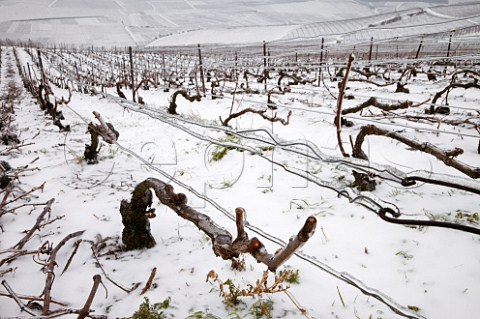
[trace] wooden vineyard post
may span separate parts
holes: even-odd
[[[370,42],[369,52],[368,61],[370,62],[372,58],[373,42],[373,37],[371,37]]]
[[[200,44],[198,44],[198,50],[199,64],[200,74],[202,85],[203,95],[205,98],[205,91],[206,93],[205,84],[204,75],[203,64],[202,60],[201,49]]]
[[[130,65],[131,77],[132,95],[132,99],[134,103],[136,102],[135,93],[134,72],[133,57],[132,52],[132,48],[130,45],[128,49],[129,53]]]
[[[41,75],[41,79],[42,85],[44,85],[45,87],[46,82],[45,77],[43,65],[41,54],[41,51],[37,49],[38,58],[39,60],[39,64]]]
[[[324,43],[324,39],[322,36],[321,44],[320,61],[318,77],[318,86],[320,86],[321,79],[322,75],[322,69],[323,59]]]
[[[451,33],[449,37],[449,42],[447,52],[447,59],[450,55],[451,45],[453,33]]]
[[[423,40],[421,40],[418,48],[416,54],[415,59],[418,59],[419,57],[420,52],[422,48],[423,42]]]
[[[447,51],[446,58],[450,57],[451,44],[452,40],[453,33],[450,33],[448,46]],[[444,77],[446,77],[447,71],[447,65],[445,65],[443,72]]]
[[[235,81],[238,82],[238,54],[239,53],[235,52],[235,60],[234,69]]]
[[[27,61],[27,66],[29,78],[30,81],[32,81],[32,78],[30,66],[28,62]]]
[[[163,72],[162,76],[164,81],[166,80],[166,69],[165,58],[165,54],[163,54],[162,57],[162,74]]]
[[[123,80],[125,84],[127,83],[126,72],[125,67],[126,69],[125,64],[125,57],[122,56],[122,68]]]
[[[350,54],[345,72],[345,75],[341,84],[341,85],[337,101],[337,113],[335,119],[336,130],[337,136],[338,145],[341,153],[343,157],[349,157],[349,155],[345,152],[341,139],[341,109],[344,92],[347,84],[350,69],[353,61],[354,61],[355,57],[352,52],[352,54]]]
[[[263,48],[264,66],[264,87],[265,93],[267,90],[267,78],[268,74],[267,67],[267,54],[266,43],[267,42],[263,41]]]
[[[323,59],[324,43],[324,39],[322,36],[321,47],[320,58],[320,62],[321,64],[323,63]]]
[[[80,82],[79,70],[78,69],[77,63],[75,60],[74,64],[77,80],[78,82]]]

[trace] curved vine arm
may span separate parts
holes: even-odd
[[[174,211],[181,217],[192,222],[212,240],[213,250],[216,255],[226,260],[237,258],[242,253],[250,253],[257,261],[266,264],[270,271],[274,271],[289,258],[313,236],[317,223],[316,218],[312,216],[308,217],[304,225],[299,232],[290,239],[288,245],[273,254],[269,254],[259,239],[255,238],[249,239],[244,227],[246,221],[245,216],[245,210],[237,207],[236,212],[237,238],[233,241],[233,236],[226,230],[218,225],[207,215],[199,212],[187,205],[187,198],[185,194],[181,193],[175,193],[173,187],[156,178],[149,178],[135,186],[130,203],[133,207],[137,203],[141,203],[146,194],[153,190],[159,201]],[[145,210],[145,219],[150,213],[150,211]]]
[[[480,228],[454,223],[440,221],[428,220],[423,220],[401,219],[399,218],[401,215],[389,208],[381,208],[378,212],[379,217],[384,220],[391,223],[406,225],[426,226],[439,227],[459,230],[473,234],[480,235]],[[388,216],[387,214],[394,216],[392,217]]]
[[[459,155],[463,154],[463,150],[459,148],[455,148],[450,150],[443,150],[432,144],[427,142],[421,143],[406,137],[394,131],[391,131],[380,128],[373,125],[366,125],[361,128],[356,138],[353,150],[353,156],[357,158],[368,159],[366,154],[362,150],[362,145],[366,136],[371,135],[384,136],[398,141],[408,146],[425,153],[431,154],[446,165],[454,168],[466,175],[474,179],[480,178],[480,167],[475,167],[455,159]]]

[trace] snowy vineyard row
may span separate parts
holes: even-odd
[[[146,158],[142,152],[146,144],[117,117],[126,110],[142,115],[199,141],[214,146],[205,150],[211,168],[220,169],[219,163],[231,161],[228,170],[239,166],[246,153],[272,165],[270,182],[281,169],[286,175],[279,178],[284,184],[294,177],[315,185],[312,195],[325,188],[335,196],[348,199],[344,207],[362,207],[388,222],[408,225],[421,229],[426,226],[453,228],[478,235],[478,214],[472,210],[480,188],[475,179],[479,177],[478,159],[479,147],[479,113],[476,107],[479,74],[477,63],[472,57],[445,59],[404,59],[360,61],[325,60],[314,62],[307,56],[269,57],[265,48],[262,57],[227,57],[192,55],[175,55],[151,52],[109,52],[53,50],[39,51],[32,48],[16,48],[17,68],[23,84],[67,141],[74,142],[73,136],[84,140],[78,161],[99,166],[108,161],[101,144],[110,144],[142,160],[149,170],[177,184],[214,207],[230,220],[236,221],[237,240],[228,242],[229,233],[209,222],[209,217],[187,208],[185,198],[151,179],[130,188],[135,193],[130,202],[122,202],[121,209],[141,214],[150,237],[148,217],[153,217],[151,192],[144,189],[152,188],[161,202],[175,210],[181,216],[192,221],[211,238],[215,254],[227,259],[236,259],[240,253],[248,252],[274,270],[294,253],[302,259],[385,305],[397,315],[412,318],[428,316],[415,306],[403,306],[352,276],[336,270],[321,261],[320,255],[307,244],[308,253],[295,250],[313,234],[315,215],[309,217],[302,230],[280,254],[270,255],[256,238],[249,240],[244,228],[282,246],[287,244],[268,233],[269,229],[244,222],[243,209],[238,209],[236,217],[210,197],[192,188],[195,178],[184,181],[153,162],[156,155]],[[43,316],[64,315],[76,312],[80,317],[91,316],[92,296],[79,311],[63,306],[58,314],[50,310],[50,289],[53,284],[56,253],[69,240],[85,234],[73,231],[56,246],[33,252],[50,254],[46,264],[47,277],[40,305]],[[461,215],[444,214],[442,209],[425,210],[431,203],[423,206],[408,200],[408,193],[445,202],[450,200],[437,194],[458,192],[462,199]],[[88,123],[78,104],[84,99],[105,99],[118,110],[94,107],[99,124]],[[8,252],[2,245],[3,253],[12,253],[1,262],[3,266],[29,252],[22,249],[33,234],[53,221],[44,224],[40,221]],[[235,192],[238,180],[252,180],[241,173],[225,181],[209,180],[210,186]],[[118,242],[113,244],[101,238],[92,245],[95,259],[111,255],[111,251],[99,256],[100,249],[122,247]],[[289,207],[314,212],[316,205],[306,199],[292,198]],[[400,157],[384,158],[399,145],[408,150],[417,150],[400,163]],[[26,169],[9,167],[1,170],[10,181],[19,180]],[[12,207],[7,187],[3,189],[2,215],[24,207]],[[122,146],[124,134],[143,145],[138,149]],[[8,156],[24,146],[16,146],[3,149],[2,156]],[[177,165],[182,172],[192,163],[178,158]],[[41,216],[48,214],[54,202],[48,201],[44,206]],[[273,183],[261,193],[255,197],[267,196],[274,190]],[[318,311],[310,306],[300,313],[307,316]],[[14,126],[8,125],[2,132],[11,136]],[[93,297],[101,280],[94,277]],[[25,196],[43,189],[43,184],[27,192]],[[421,210],[426,213],[406,218],[411,212]],[[10,116],[5,103],[2,107],[4,116]],[[376,143],[363,146],[366,137]],[[14,272],[11,268],[2,271],[2,276]],[[253,207],[262,207],[258,201],[254,198]],[[141,121],[133,131],[147,125]],[[22,195],[17,194],[14,202],[21,202]],[[131,174],[145,175],[140,169]],[[328,241],[324,232],[322,240]],[[402,254],[408,260],[410,255]]]

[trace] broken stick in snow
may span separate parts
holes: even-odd
[[[102,281],[101,282],[101,277],[99,274],[95,274],[93,278],[94,283],[91,290],[89,295],[83,307],[80,311],[78,316],[77,319],[83,319],[87,317],[90,313],[93,310],[90,310],[91,305],[96,294],[98,287]]]
[[[42,223],[45,218],[46,215],[50,213],[52,204],[56,200],[53,198],[46,203],[46,205],[41,213],[37,218],[36,222],[34,225],[27,233],[12,249],[16,249],[21,250],[23,247],[28,241],[32,236],[34,232],[38,230],[42,227]]]
[[[141,295],[145,294],[150,288],[155,277],[157,269],[157,267],[154,267],[152,270],[150,275],[145,286],[142,290],[140,294]]]
[[[54,279],[54,267],[57,265],[56,260],[56,256],[59,250],[71,239],[82,235],[85,231],[77,231],[66,236],[53,248],[47,261],[44,268],[45,268],[44,272],[48,275],[46,277],[45,286],[43,292],[44,300],[43,311],[43,315],[48,316],[50,313],[50,307],[51,299],[50,295]]]
[[[274,254],[269,254],[259,239],[255,238],[249,239],[244,227],[245,219],[245,212],[243,208],[236,208],[237,237],[234,241],[231,234],[223,228],[219,226],[208,216],[199,212],[187,205],[187,198],[185,194],[181,193],[175,193],[172,186],[154,178],[148,178],[136,186],[133,192],[132,197],[130,202],[123,200],[121,206],[121,212],[123,217],[128,212],[127,209],[135,208],[136,203],[145,203],[141,206],[144,208],[143,217],[139,216],[142,221],[148,221],[148,216],[152,214],[152,209],[148,210],[152,195],[150,189],[152,189],[160,202],[175,211],[179,216],[192,222],[212,240],[214,254],[226,260],[231,260],[238,257],[243,253],[250,253],[257,261],[266,264],[270,271],[274,271],[289,258],[306,242],[311,238],[315,231],[317,221],[314,216],[308,217],[304,225],[298,233],[290,239],[286,247]],[[139,215],[140,211],[136,211],[135,214]]]

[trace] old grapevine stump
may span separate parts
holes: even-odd
[[[235,215],[237,230],[236,238],[226,230],[215,223],[209,216],[198,211],[187,205],[188,200],[185,194],[175,192],[173,186],[155,178],[148,178],[135,187],[130,202],[122,200],[120,210],[125,227],[122,237],[124,244],[130,249],[149,247],[154,246],[155,242],[150,233],[148,218],[154,216],[153,209],[149,209],[152,203],[152,190],[163,205],[167,206],[181,217],[193,223],[211,239],[214,253],[225,260],[235,260],[240,254],[249,253],[259,262],[267,265],[270,271],[274,271],[287,260],[311,238],[315,232],[317,221],[314,216],[308,217],[304,225],[297,234],[291,237],[286,245],[273,254],[268,253],[265,247],[258,238],[250,238],[245,230],[246,220],[246,214],[244,208],[238,207],[235,211]]]
[[[154,209],[149,208],[151,207],[153,198],[152,192],[147,187],[142,189],[136,189],[133,194],[131,203],[125,200],[121,200],[120,211],[124,228],[122,234],[122,240],[128,250],[154,247],[156,243],[151,233],[149,218],[154,218]]]
[[[88,164],[98,164],[98,153],[100,149],[99,142],[99,136],[101,136],[106,143],[110,144],[114,144],[117,140],[119,136],[119,132],[113,127],[113,124],[104,121],[100,114],[94,111],[93,113],[97,118],[101,124],[93,124],[91,121],[88,125],[87,131],[91,136],[91,144],[85,144],[84,157]]]

